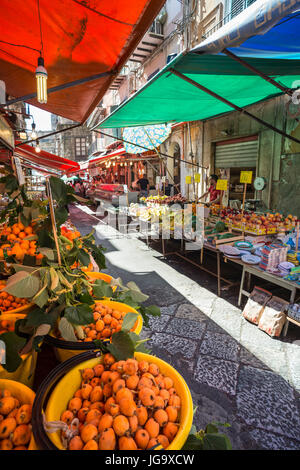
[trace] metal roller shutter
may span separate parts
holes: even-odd
[[[242,168],[251,167],[256,167],[257,160],[258,154],[258,140],[256,135],[255,138],[249,138],[252,140],[242,140],[238,139],[229,143],[218,142],[216,145],[215,156],[215,168],[229,168],[238,167]]]

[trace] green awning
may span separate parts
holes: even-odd
[[[119,128],[133,126],[141,126],[161,123],[200,120],[205,120],[232,111],[231,107],[202,91],[173,74],[169,69],[174,69],[240,107],[243,108],[266,99],[282,94],[276,87],[231,58],[224,55],[202,55],[192,52],[188,52],[177,57],[171,62],[139,91],[120,106],[109,116],[99,124],[96,128]],[[300,60],[247,58],[247,63],[253,66],[276,81],[288,88],[297,88],[295,81],[300,79]]]

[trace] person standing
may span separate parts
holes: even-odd
[[[206,198],[208,194],[209,196],[209,202],[205,204],[208,204],[206,205],[216,204],[220,202],[220,199],[221,191],[216,189],[217,182],[218,180],[218,176],[214,174],[210,176],[210,185],[207,192],[206,192],[198,199]]]
[[[138,180],[137,183],[137,184],[139,188],[140,192],[139,196],[142,197],[147,197],[149,192],[149,187],[150,187],[148,179],[143,176],[143,177]]]
[[[172,196],[174,194],[173,187],[173,185],[169,183],[169,181],[167,178],[165,182],[164,194],[167,196]],[[172,192],[173,194],[171,194]]]

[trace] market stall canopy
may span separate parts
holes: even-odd
[[[45,169],[52,169],[58,171],[62,173],[72,169],[77,169],[81,167],[76,162],[61,157],[42,150],[38,153],[35,152],[35,148],[31,146],[25,144],[21,147],[17,147],[14,153],[15,156],[20,157],[23,161],[28,162],[35,165],[36,169],[44,168]]]
[[[164,0],[132,0],[128,2],[117,0],[96,0],[92,1],[70,0],[39,0],[45,65],[48,73],[48,90],[72,82],[105,73],[106,75],[85,83],[49,94],[47,104],[40,105],[35,99],[26,99],[29,103],[53,113],[80,122],[84,122],[98,104],[117,74],[128,59],[142,37],[164,4]],[[6,90],[9,95],[19,97],[32,94],[36,91],[35,71],[41,46],[39,18],[36,0],[2,0],[0,8],[1,15],[0,54],[0,79],[6,83]],[[27,47],[16,47],[20,45]]]
[[[126,152],[124,148],[125,147],[122,147],[112,152],[93,159],[89,160],[89,163],[88,168],[94,167],[94,166],[103,161],[105,161],[113,157],[120,156],[124,155]]]
[[[130,154],[139,154],[142,150],[141,146],[150,150],[154,150],[162,143],[167,139],[171,132],[171,124],[159,124],[153,126],[131,127],[123,129],[123,133],[124,145],[126,152]]]
[[[229,25],[214,49],[213,36],[192,50],[179,55],[155,76],[146,85],[99,124],[97,128],[119,128],[133,126],[143,126],[161,123],[200,120],[208,119],[232,111],[233,107],[187,82],[190,79],[240,108],[244,108],[255,103],[268,99],[282,93],[276,86],[234,59],[219,52],[226,47],[236,44],[236,35],[240,38],[239,46],[229,49],[241,58],[245,53],[247,64],[288,89],[298,87],[300,76],[300,57],[298,53],[300,49],[300,12],[296,12],[300,7],[300,0],[291,1],[287,6],[285,2],[276,2],[272,0],[259,0],[246,9],[243,16],[246,26],[252,25],[259,20],[265,20],[266,28],[259,31],[263,35],[253,36],[257,32],[252,28],[242,34],[239,29],[240,20],[235,21],[228,32]],[[282,37],[285,28],[291,29],[292,40]],[[243,39],[248,54],[242,50]],[[268,41],[263,39],[270,37],[271,44],[267,47]],[[274,4],[280,4],[282,8],[275,9]],[[261,17],[256,13],[260,7]],[[273,43],[273,52],[268,50]],[[280,32],[276,41],[276,30]],[[222,35],[222,27],[217,34]],[[270,16],[272,21],[267,21]]]

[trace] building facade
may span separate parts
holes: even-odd
[[[241,170],[253,170],[253,177],[258,176],[265,178],[265,188],[261,191],[255,191],[253,185],[248,185],[247,200],[260,200],[262,208],[278,210],[300,216],[298,204],[300,187],[295,176],[299,173],[299,157],[300,147],[296,144],[238,112],[232,112],[223,116],[202,122],[198,121],[173,125],[170,137],[160,147],[161,151],[182,160],[165,159],[169,174],[175,183],[181,183],[181,193],[186,194],[192,191],[196,197],[202,194],[207,189],[208,176],[213,173],[228,178],[230,183],[225,199],[240,201],[242,197],[239,176]],[[93,125],[99,122],[139,89],[181,51],[195,46],[236,17],[257,0],[225,0],[221,1],[209,0],[167,0],[164,7],[120,74],[114,82],[91,119]],[[298,122],[298,108],[292,105],[288,96],[280,96],[249,107],[249,111],[272,125],[288,133],[300,136],[300,126]],[[94,135],[91,150],[103,149],[121,135],[120,129],[106,129],[103,131],[113,137]],[[187,174],[193,176],[196,172],[200,174],[200,183],[189,187],[185,183]],[[197,163],[200,167],[190,166],[189,162]],[[153,176],[149,167],[149,175]]]

